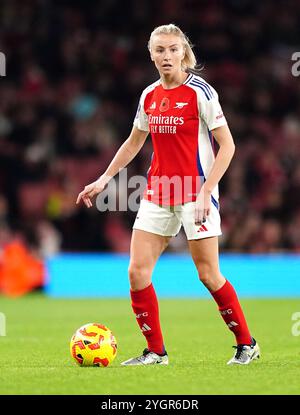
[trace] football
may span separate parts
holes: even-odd
[[[117,352],[117,345],[116,338],[108,327],[98,323],[88,323],[76,330],[70,341],[70,352],[72,357],[79,366],[90,366],[107,367],[115,359]]]

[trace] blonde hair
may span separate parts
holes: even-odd
[[[182,41],[185,52],[184,57],[182,61],[182,68],[185,72],[199,74],[202,68],[198,64],[197,66],[197,61],[194,53],[192,49],[193,47],[189,39],[186,34],[184,34],[180,28],[174,24],[170,23],[172,24],[163,25],[156,27],[152,32],[149,39],[148,44],[148,48],[151,53],[151,43],[155,35],[166,34],[172,34],[178,36]]]

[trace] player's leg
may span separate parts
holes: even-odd
[[[151,284],[153,270],[157,261],[167,246],[171,237],[169,236],[163,236],[137,229],[133,229],[131,241],[130,252],[129,275],[130,287],[133,292],[136,292],[144,289]]]
[[[158,364],[168,364],[168,357],[165,351],[159,317],[159,309],[156,294],[153,286],[151,282],[153,269],[159,257],[167,246],[170,238],[178,233],[182,225],[172,210],[147,201],[142,199],[139,210],[134,224],[131,245],[129,272],[130,286],[130,291],[133,310],[140,328],[147,341],[148,346],[141,357],[130,359],[122,364],[126,365]]]
[[[221,273],[219,267],[218,242],[218,237],[210,237],[208,238],[188,241],[190,251],[194,262],[197,269],[200,281],[204,284],[218,304],[220,313],[226,323],[230,329],[235,335],[237,344],[251,344],[251,336],[246,322],[235,292],[231,284],[224,277]]]
[[[195,203],[188,203],[182,207],[180,214],[180,218],[183,224],[193,259],[199,274],[200,279],[210,292],[218,305],[221,315],[228,327],[234,334],[236,338],[237,346],[236,359],[231,359],[230,363],[238,363],[242,364],[249,363],[249,353],[252,359],[259,355],[259,348],[255,341],[251,336],[239,301],[235,291],[229,281],[224,278],[219,269],[219,259],[218,236],[221,235],[220,218],[219,211],[216,203],[213,203],[211,211],[204,224],[195,226],[194,215]]]
[[[218,236],[195,240],[189,240],[188,242],[191,254],[199,275],[200,279],[210,292],[217,304],[221,315],[228,327],[235,335],[237,346],[237,351],[233,359],[227,363],[231,363],[247,364],[252,360],[259,357],[259,348],[255,340],[251,337],[245,317],[236,293],[229,281],[224,278],[219,269],[219,259]]]
[[[167,246],[169,241],[170,237],[155,234],[134,228],[132,236],[130,252],[129,277],[130,283],[130,291],[132,306],[138,324],[147,341],[148,349],[158,354],[165,354],[162,332],[159,319],[159,309],[157,297],[152,282],[151,283],[153,270],[158,259]]]
[[[147,347],[142,356],[128,360],[121,364],[126,365],[151,364],[155,363],[167,364],[168,360],[164,346],[163,338],[160,325],[158,299],[151,281],[154,267],[158,259],[168,244],[170,237],[163,236],[140,230],[134,228],[131,241],[129,273],[131,302],[138,324],[147,342]]]

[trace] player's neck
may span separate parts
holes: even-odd
[[[179,73],[174,75],[162,75],[161,78],[161,83],[163,87],[163,88],[168,89],[176,88],[184,83],[188,76],[189,75],[185,72],[180,71],[182,72]]]

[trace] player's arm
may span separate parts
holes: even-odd
[[[128,165],[135,157],[143,146],[148,135],[148,132],[140,130],[134,126],[128,138],[122,145],[117,152],[115,156],[105,172],[102,176],[108,178],[107,182],[118,173],[122,169]]]
[[[202,224],[210,213],[211,201],[211,195],[213,190],[217,185],[229,166],[235,151],[235,144],[228,125],[227,124],[211,130],[212,133],[219,145],[219,150],[218,152],[211,170],[197,198],[195,213],[195,224]]]
[[[216,128],[212,130],[212,133],[219,145],[219,150],[211,170],[204,185],[204,191],[211,194],[213,190],[219,182],[229,166],[234,154],[235,150],[235,145],[229,128],[227,124]]]
[[[82,200],[88,208],[92,206],[91,198],[97,194],[103,191],[110,179],[116,175],[121,170],[125,167],[133,160],[140,150],[145,142],[148,135],[148,131],[143,131],[134,126],[128,138],[121,146],[115,155],[113,159],[104,173],[94,182],[86,186],[85,186],[84,190],[80,192],[77,198],[76,205]]]

